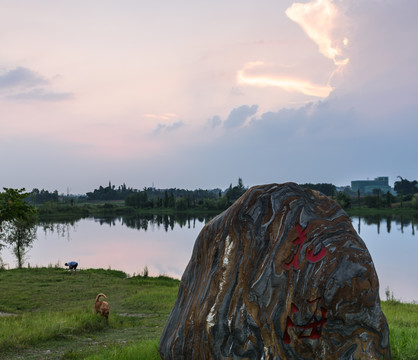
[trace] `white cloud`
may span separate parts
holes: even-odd
[[[259,62],[250,62],[243,67],[243,69],[239,70],[237,75],[238,83],[243,84],[264,87],[269,86],[281,88],[289,92],[299,92],[311,96],[322,98],[327,97],[333,89],[330,85],[320,85],[311,83],[309,80],[294,78],[290,76],[276,76],[271,74],[259,75],[252,75],[248,74],[248,71],[256,67],[263,67],[265,63]]]
[[[326,99],[334,89],[331,83],[333,76],[340,71],[349,61],[348,57],[344,57],[342,48],[348,46],[349,40],[346,36],[341,37],[341,29],[345,23],[339,10],[332,0],[315,0],[307,3],[295,3],[285,10],[286,15],[303,29],[305,33],[318,47],[319,53],[326,58],[332,60],[334,68],[329,72],[322,68],[317,68],[316,72],[311,71],[317,65],[311,61],[306,61],[295,68],[294,63],[296,58],[287,64],[276,65],[276,68],[281,68],[279,72],[272,71],[271,64],[267,64],[263,61],[249,61],[237,73],[237,82],[241,85],[264,87],[276,87],[291,93],[300,93],[310,97]],[[318,72],[324,72],[322,83],[316,80]],[[305,52],[301,44],[298,53]],[[307,74],[306,69],[310,70]]]
[[[308,3],[295,3],[286,10],[286,14],[290,19],[299,24],[309,37],[311,39],[318,45],[319,51],[322,54],[333,61],[337,66],[346,65],[350,59],[342,57],[342,50],[338,43],[348,44],[348,39],[345,37],[338,40],[334,38],[333,33],[338,24],[337,21],[340,20],[341,15],[339,13],[338,9],[332,0],[315,0]]]

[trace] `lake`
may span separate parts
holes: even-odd
[[[75,222],[45,223],[38,225],[37,238],[27,253],[25,266],[57,266],[64,267],[64,263],[73,260],[78,261],[80,269],[93,268],[108,268],[121,270],[131,275],[143,273],[146,266],[150,276],[166,275],[180,279],[191,256],[195,240],[206,222],[212,217],[210,216],[156,216],[150,215],[145,217],[87,218]],[[418,301],[418,238],[415,234],[418,222],[417,218],[395,217],[381,218],[376,216],[366,218],[352,217],[353,225],[365,242],[370,252],[379,277],[381,299],[386,299],[385,291],[388,287],[396,298],[406,302]],[[7,248],[2,250],[1,255],[6,267],[11,268],[16,267],[16,260],[11,250]]]

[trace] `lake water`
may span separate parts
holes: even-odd
[[[108,268],[122,270],[130,275],[142,273],[147,266],[150,276],[166,275],[180,279],[190,258],[195,240],[209,217],[194,218],[190,217],[177,218],[170,216],[149,216],[145,217],[101,219],[87,218],[71,223],[44,224],[38,227],[37,237],[26,257],[25,266],[53,266],[58,265],[64,267],[64,263],[73,260],[78,261],[80,269],[93,268]],[[388,287],[397,299],[409,302],[418,300],[418,237],[416,233],[418,221],[412,218],[365,218],[352,217],[353,225],[365,242],[370,252],[380,280],[380,297],[386,299],[385,291]],[[16,266],[16,260],[11,250],[6,248],[1,251],[2,258],[7,267],[12,268]]]

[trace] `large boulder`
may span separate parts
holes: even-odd
[[[197,238],[190,261],[182,277],[176,302],[160,339],[159,349],[162,359],[376,359],[390,359],[389,333],[387,323],[380,306],[378,278],[370,255],[363,241],[353,228],[350,219],[338,204],[320,193],[302,188],[293,183],[253,186],[233,205],[206,225]]]

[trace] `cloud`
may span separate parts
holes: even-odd
[[[14,69],[7,71],[0,75],[0,96],[4,99],[16,101],[45,101],[50,102],[67,100],[72,98],[73,94],[66,92],[56,92],[49,89],[52,85],[49,80],[36,72],[24,67],[18,67]]]
[[[34,86],[45,85],[49,84],[49,81],[37,73],[29,69],[22,67],[18,67],[8,71],[1,75],[0,76],[0,88],[30,87]]]
[[[237,79],[239,84],[243,84],[264,87],[269,86],[281,88],[289,92],[299,92],[306,95],[324,98],[328,96],[333,89],[330,85],[321,85],[313,84],[308,80],[293,78],[290,76],[282,76],[269,74],[267,73],[263,75],[258,74],[254,75],[247,73],[257,67],[262,67],[266,64],[262,62],[250,62],[243,67],[243,69],[239,70],[237,74]]]
[[[306,34],[318,47],[319,53],[332,61],[334,68],[330,72],[319,69],[315,72],[325,71],[326,77],[319,81],[313,78],[319,76],[311,71],[307,75],[302,69],[314,69],[316,64],[304,62],[296,66],[288,64],[272,66],[262,61],[254,61],[246,63],[237,73],[237,84],[261,87],[273,87],[280,88],[290,93],[300,93],[312,97],[327,98],[334,89],[330,83],[335,74],[341,71],[344,66],[349,62],[349,58],[343,56],[343,49],[348,45],[349,41],[347,37],[343,37],[340,33],[345,23],[339,10],[332,0],[314,0],[307,3],[293,3],[285,12],[288,18],[300,26]],[[305,51],[301,48],[299,52]]]
[[[334,38],[332,33],[336,25],[339,14],[337,7],[334,5],[332,0],[315,0],[308,3],[295,3],[286,10],[286,15],[293,21],[300,25],[307,35],[311,39],[318,45],[319,52],[328,58],[333,60],[334,64],[339,66],[348,64],[349,58],[342,58],[342,50]],[[341,44],[345,46],[349,43],[347,38],[341,39]]]
[[[254,115],[257,113],[258,109],[258,105],[252,105],[251,107],[247,105],[243,105],[239,107],[232,110],[228,116],[228,117],[224,122],[224,127],[228,129],[242,126],[249,117]]]
[[[178,117],[177,116],[177,115],[173,113],[155,114],[154,114],[149,113],[144,115],[145,117],[153,119],[170,120],[170,119]]]
[[[6,99],[21,101],[52,101],[50,102],[68,100],[73,98],[73,94],[69,93],[51,92],[42,88],[37,88],[31,90],[27,92],[21,92],[16,94],[5,96]]]
[[[218,115],[213,116],[212,118],[208,119],[208,122],[211,127],[214,128],[222,124],[222,121],[220,116]]]
[[[177,130],[185,125],[182,121],[178,121],[169,125],[161,123],[158,123],[156,128],[154,129],[153,134],[157,135],[163,132],[171,132]]]

